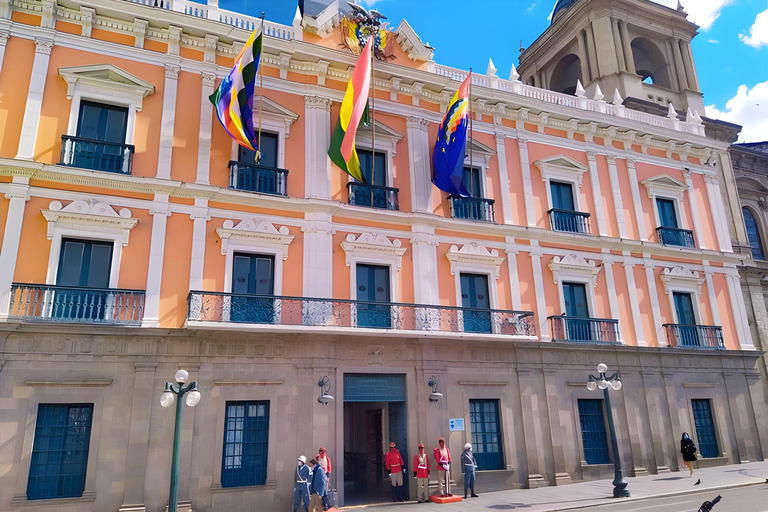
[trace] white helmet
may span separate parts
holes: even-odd
[[[306,462],[306,457],[303,455],[302,455],[298,457],[298,461],[305,465]]]
[[[466,443],[464,447],[465,451],[467,449],[471,449],[472,447],[470,443]]]

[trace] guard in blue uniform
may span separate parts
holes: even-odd
[[[299,503],[303,504],[301,510],[304,512],[308,512],[310,497],[309,489],[312,473],[311,469],[306,464],[306,457],[302,455],[298,459],[298,464],[295,471],[295,481],[293,505],[292,511],[295,512],[299,511]]]

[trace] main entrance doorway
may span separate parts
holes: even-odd
[[[391,501],[391,488],[388,473],[384,466],[384,453],[389,450],[389,442],[394,441],[397,445],[409,471],[411,471],[408,450],[406,429],[405,375],[375,374],[344,374],[344,505],[349,506]],[[405,495],[408,495],[408,472],[404,477]]]

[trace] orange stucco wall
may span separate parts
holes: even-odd
[[[9,37],[7,44],[3,64],[3,70],[11,69],[14,73],[6,72],[0,73],[0,125],[0,156],[12,158],[16,155],[20,139],[22,123],[35,52],[35,42],[15,37]]]
[[[23,255],[17,262],[14,278],[14,282],[42,284],[46,283],[46,279],[51,243],[47,238],[47,222],[41,213],[42,209],[47,209],[51,200],[40,198],[31,198],[26,204],[24,212],[24,221],[19,246],[19,255]]]
[[[196,181],[199,142],[200,108],[196,108],[199,102],[192,101],[196,98],[201,98],[202,90],[202,83],[200,74],[181,71],[179,74],[173,136],[173,142],[171,172],[171,178],[179,181],[192,182]]]

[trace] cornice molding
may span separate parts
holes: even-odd
[[[597,286],[597,277],[602,267],[597,265],[594,260],[588,260],[576,254],[569,254],[563,257],[554,256],[548,266],[552,271],[554,283],[559,285],[566,276],[578,274],[589,278],[593,286]]]
[[[221,251],[222,255],[226,255],[228,251],[228,246],[230,241],[243,242],[256,245],[266,245],[277,249],[283,260],[286,260],[288,256],[288,249],[295,236],[289,234],[289,230],[285,225],[278,228],[268,221],[255,218],[240,221],[236,226],[234,221],[230,220],[224,221],[223,226],[215,229],[222,241]]]
[[[390,240],[387,236],[373,232],[363,233],[356,237],[354,234],[348,234],[345,241],[341,242],[341,246],[346,254],[346,265],[350,266],[354,257],[361,257],[380,255],[385,255],[396,259],[398,272],[402,267],[402,257],[407,250],[399,239]]]
[[[456,245],[452,245],[446,255],[450,263],[451,270],[451,274],[455,275],[457,265],[462,264],[474,265],[492,268],[495,274],[497,280],[500,276],[500,271],[501,265],[505,259],[505,256],[499,256],[497,249],[489,249],[472,241],[471,243],[465,244],[460,248]]]
[[[49,240],[53,239],[55,228],[60,227],[81,227],[94,228],[100,231],[119,231],[122,235],[122,245],[126,246],[129,241],[130,230],[138,224],[138,219],[131,217],[131,211],[125,208],[117,212],[109,204],[94,200],[90,201],[76,200],[65,206],[59,201],[52,201],[49,205],[49,209],[40,211],[48,223],[47,237]]]

